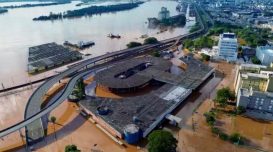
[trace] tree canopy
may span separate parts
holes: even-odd
[[[261,61],[255,56],[251,58],[252,63],[255,64],[261,64]]]
[[[51,122],[54,123],[56,122],[56,117],[55,116],[51,116],[50,119]]]
[[[178,142],[173,136],[170,132],[162,130],[155,130],[149,135],[148,140],[148,151],[151,152],[176,152],[177,142]]]
[[[137,2],[135,3],[125,3],[113,5],[101,6],[92,6],[79,9],[71,10],[69,10],[64,13],[51,13],[50,15],[46,16],[43,15],[33,19],[34,20],[53,20],[62,18],[66,18],[81,17],[86,15],[90,15],[106,13],[121,11],[128,10],[138,7],[141,4],[145,2]]]
[[[209,61],[210,60],[210,56],[203,53],[201,53],[202,61]]]
[[[219,89],[217,92],[216,96],[215,101],[221,105],[221,106],[225,106],[226,105],[228,100],[233,100],[235,99],[235,95],[234,92],[232,92],[228,87],[224,87],[226,88]]]
[[[67,145],[65,148],[65,152],[82,152],[76,147],[78,146],[71,144],[73,145]]]
[[[138,42],[129,42],[131,43],[127,44],[127,47],[130,48],[141,46],[142,44]]]
[[[184,26],[186,23],[186,19],[185,15],[181,15],[183,14],[175,16],[168,18],[164,19],[160,21],[159,22],[159,23],[165,26]]]
[[[85,86],[83,78],[80,78],[77,82],[77,83],[72,93],[74,95],[79,99],[81,99],[85,98],[86,94],[85,93]]]
[[[186,39],[183,44],[183,47],[189,49],[194,46],[194,41],[190,39]]]
[[[210,37],[206,36],[203,36],[199,38],[194,41],[194,46],[196,49],[207,48],[212,48],[214,44],[214,42]]]
[[[154,37],[150,37],[144,40],[144,44],[154,44],[158,42],[158,40]]]
[[[212,111],[208,111],[210,112],[206,112],[204,115],[206,118],[206,122],[209,124],[207,125],[213,126],[215,124],[216,120],[216,114]]]
[[[235,144],[244,144],[243,137],[238,133],[234,133],[232,134],[231,134],[229,138],[230,142],[234,143]]]
[[[212,29],[211,28],[208,35],[217,35],[221,34],[225,32],[231,32],[236,33],[237,36],[242,39],[246,41],[247,45],[252,46],[250,47],[263,46],[267,44],[267,39],[269,39],[273,37],[273,35],[270,29],[249,27],[245,27],[243,28],[241,27],[228,24],[220,23],[216,23]]]
[[[213,40],[208,36],[203,36],[199,38],[198,38],[195,40],[186,39],[183,43],[183,47],[188,49],[193,48],[193,47],[197,49],[206,48],[212,48],[214,44],[214,40]]]

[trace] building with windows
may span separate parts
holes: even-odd
[[[256,55],[259,60],[260,60],[263,65],[265,65],[269,66],[273,61],[273,46],[259,46],[261,47],[257,47],[256,51]]]
[[[244,64],[237,67],[236,75],[235,80],[234,86],[235,88],[235,92],[237,95],[237,106],[241,106],[245,108],[246,110],[246,115],[262,119],[273,120],[273,108],[272,110],[273,102],[273,71],[271,67],[260,65],[248,64]]]
[[[220,35],[218,46],[219,50],[218,51],[218,56],[221,60],[222,59],[229,61],[236,61],[237,59],[237,53],[238,55],[237,48],[238,48],[237,39],[236,35],[233,33],[224,33]]]
[[[259,91],[266,92],[264,91],[273,92],[273,71],[271,67],[264,66],[262,65],[247,64],[243,64],[237,67],[235,79],[234,84],[235,91],[236,95],[238,93],[240,88],[250,89],[251,88],[255,91]]]
[[[246,110],[246,115],[260,119],[273,120],[273,93],[268,92],[254,91],[251,89],[245,89],[241,88],[238,93],[237,98],[237,106],[240,106],[245,108]]]

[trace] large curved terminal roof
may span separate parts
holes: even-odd
[[[96,74],[95,76],[95,80],[98,84],[109,88],[116,89],[132,88],[144,85],[145,84],[152,80],[154,76],[158,73],[158,74],[163,71],[168,71],[172,65],[171,62],[168,61],[161,58],[151,57],[143,57],[139,58],[135,58],[118,63],[115,65]]]

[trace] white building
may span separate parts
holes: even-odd
[[[260,60],[263,65],[267,65],[267,66],[271,64],[273,61],[273,46],[259,46],[261,47],[257,47],[256,51],[256,55],[259,60]]]
[[[219,39],[218,48],[219,48],[218,52],[218,56],[221,60],[222,59],[229,61],[236,61],[237,59],[237,51],[238,45],[236,35],[233,33],[224,33],[220,35]]]
[[[211,57],[213,57],[217,56],[218,52],[218,46],[213,46],[213,48],[212,49],[206,48],[201,49],[201,53],[200,51],[201,55],[202,53],[207,55]]]

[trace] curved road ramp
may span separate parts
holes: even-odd
[[[120,58],[132,57],[150,50],[154,48],[166,47],[174,44],[175,42],[185,40],[183,39],[195,37],[203,34],[207,32],[207,28],[204,24],[198,13],[197,12],[197,17],[201,24],[202,28],[195,32],[189,34],[183,35],[161,41],[159,43],[155,44],[144,45],[139,47],[122,50],[115,52],[109,53],[101,56],[86,60],[69,67],[69,69],[51,78],[45,82],[37,89],[35,91],[29,99],[25,111],[24,120],[16,124],[5,129],[0,131],[0,137],[3,137],[22,128],[26,127],[26,133],[27,143],[30,144],[44,137],[44,129],[43,125],[42,120],[47,120],[48,114],[62,103],[71,93],[78,79],[82,77],[87,74],[93,70],[97,70],[91,67],[99,64],[106,63],[108,59],[109,61],[116,60]],[[48,105],[41,110],[41,105],[44,97],[50,88],[55,84],[59,82],[63,79],[69,77],[70,77],[70,81],[66,85],[62,92],[56,95]]]

